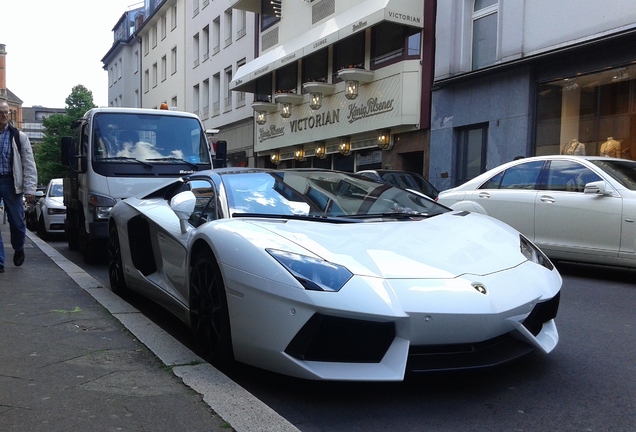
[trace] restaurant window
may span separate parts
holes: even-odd
[[[337,77],[337,72],[338,70],[351,67],[364,68],[365,52],[365,31],[361,31],[336,43],[333,48],[333,64],[335,77]]]
[[[371,58],[371,69],[375,69],[401,61],[408,59],[420,59],[421,30],[417,28],[404,26],[389,22],[384,22],[377,25],[372,29]]]
[[[478,125],[465,128],[459,129],[456,157],[456,185],[460,185],[476,177],[486,171],[486,161],[487,139],[488,129],[487,125]]]
[[[537,92],[536,123],[536,143],[535,154],[540,155],[556,154],[577,155],[599,155],[636,160],[636,80],[636,65],[624,67],[619,67],[585,75],[580,75],[539,84]]]
[[[254,100],[257,101],[271,102],[272,86],[272,75],[273,74],[269,73],[257,79],[255,83]]]
[[[269,0],[261,0],[261,15],[260,13],[261,21],[261,32],[271,27],[280,21],[280,17],[275,11],[273,3]]]
[[[276,70],[276,93],[282,93],[295,92],[297,89],[297,80],[298,70],[296,61],[292,63]]]
[[[328,49],[324,48],[307,56],[302,59],[302,83],[311,82],[328,82]]]

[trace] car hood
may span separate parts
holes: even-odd
[[[63,197],[47,197],[46,196],[45,201],[47,207],[56,208],[65,208],[64,202],[63,201]]]
[[[325,260],[343,265],[356,275],[389,278],[453,278],[463,274],[486,275],[516,266],[527,260],[520,252],[519,233],[508,226],[487,216],[465,212],[453,212],[418,221],[365,222],[337,224],[321,222],[290,220],[285,223],[269,221],[249,221],[290,241]]]

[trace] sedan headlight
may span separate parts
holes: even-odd
[[[64,208],[49,208],[51,207],[47,208],[47,214],[50,215],[60,214],[64,214],[66,213],[66,209]]]
[[[530,241],[522,235],[520,235],[520,249],[522,254],[530,261],[540,265],[550,270],[553,270],[554,266],[546,255]]]
[[[298,254],[272,249],[265,250],[277,261],[308,290],[338,292],[353,275],[349,270],[342,266],[326,261]]]

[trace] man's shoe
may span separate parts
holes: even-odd
[[[25,257],[24,250],[19,250],[21,251],[15,251],[13,259],[13,262],[15,266],[20,266],[24,263]]]
[[[0,273],[4,273],[5,270],[3,265],[0,265]]]

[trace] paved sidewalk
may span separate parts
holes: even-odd
[[[8,225],[3,223],[0,214],[0,229],[7,257],[4,273],[0,273],[0,430],[5,431],[234,431],[299,431],[264,404],[165,333],[140,313],[32,233],[28,232],[25,263],[20,267],[13,266]]]

